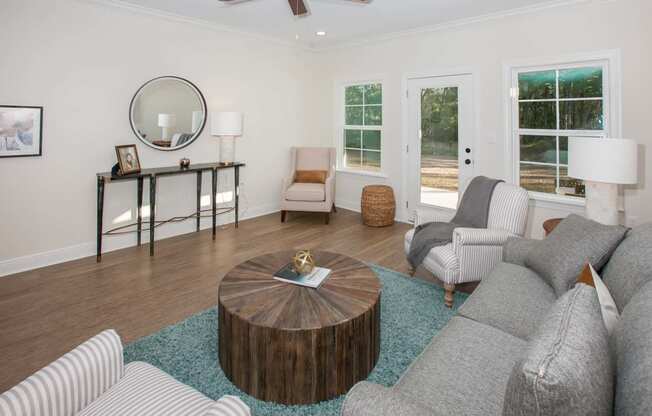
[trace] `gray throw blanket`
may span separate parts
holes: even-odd
[[[450,243],[455,228],[486,228],[488,219],[490,205],[493,192],[497,184],[504,181],[489,178],[482,176],[478,176],[471,181],[463,195],[458,210],[450,222],[430,222],[417,226],[411,243],[407,260],[413,268],[417,268],[423,261],[432,248]]]

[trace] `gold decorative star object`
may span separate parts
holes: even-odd
[[[301,274],[305,274],[309,273],[314,269],[315,265],[315,261],[312,254],[309,250],[301,250],[296,253],[293,258],[293,263],[295,271]]]

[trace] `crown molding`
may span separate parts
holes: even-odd
[[[607,3],[615,2],[620,0],[552,0],[547,2],[535,5],[511,9],[499,12],[492,13],[474,17],[460,19],[438,24],[425,26],[383,34],[370,36],[359,39],[337,43],[330,46],[317,47],[311,49],[321,52],[354,47],[365,46],[410,36],[444,31],[456,28],[515,16],[531,14],[552,9],[572,6],[584,4]]]
[[[184,23],[202,27],[206,29],[240,35],[254,40],[258,40],[293,49],[308,51],[314,51],[314,48],[309,46],[279,39],[275,37],[253,32],[241,30],[231,26],[219,24],[211,21],[182,15],[148,7],[137,5],[121,0],[77,0],[77,1],[125,10],[136,14],[147,15],[163,19],[174,22]]]

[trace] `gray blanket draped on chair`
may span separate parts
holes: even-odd
[[[497,184],[504,181],[488,178],[482,175],[472,179],[462,197],[458,210],[450,222],[429,222],[416,227],[411,243],[407,260],[413,268],[417,268],[423,261],[432,248],[450,243],[455,228],[486,228],[488,219],[490,205],[493,192]]]

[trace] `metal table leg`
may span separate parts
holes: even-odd
[[[154,256],[155,227],[156,190],[156,175],[151,175],[150,178],[150,240],[150,256]]]
[[[103,215],[104,195],[105,181],[103,177],[98,177],[97,182],[97,244],[96,261],[101,263],[102,248],[103,226]]]

